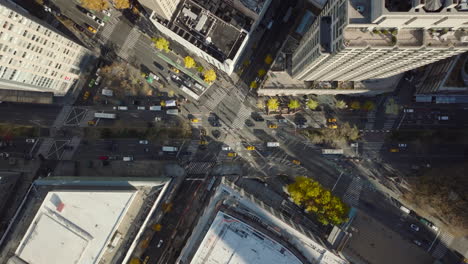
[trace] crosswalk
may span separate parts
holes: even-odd
[[[250,109],[243,104],[241,104],[241,106],[237,113],[236,117],[232,123],[231,126],[234,128],[243,128],[245,124],[245,121],[249,118],[251,113]]]
[[[213,111],[227,95],[227,92],[223,89],[212,89],[213,92],[211,94],[207,95],[206,94],[207,100],[204,105],[211,111]]]
[[[140,34],[135,26],[129,33],[124,43],[121,47],[119,51],[117,52],[118,56],[127,61],[130,56],[129,51],[134,47],[140,36]]]
[[[192,162],[188,163],[185,167],[186,173],[189,175],[203,175],[209,173],[209,172],[216,164],[216,162],[212,161],[210,162]]]
[[[58,128],[63,126],[73,107],[68,105],[65,105],[61,110],[59,114],[55,120],[53,124],[53,128],[54,127]]]
[[[118,16],[113,16],[107,21],[103,29],[100,33],[100,38],[105,44],[110,37],[117,25],[120,20],[119,20]]]
[[[362,189],[363,189],[363,183],[359,176],[358,178],[357,176],[353,177],[352,181],[348,187],[343,197],[343,200],[348,204],[355,207],[358,205]]]
[[[446,253],[448,249],[447,247],[449,246],[452,241],[453,241],[454,237],[452,234],[445,232],[443,233],[441,233],[439,237],[439,241],[432,254],[433,257],[437,259],[441,259]]]

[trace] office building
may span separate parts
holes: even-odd
[[[155,178],[149,177],[142,178],[134,177],[48,177],[37,181],[32,184],[24,199],[0,240],[0,262],[11,264],[34,264],[67,263],[87,264],[128,263],[135,248],[143,240],[142,235],[159,203],[169,186],[170,179],[162,177]]]
[[[468,51],[468,14],[465,7],[457,0],[329,0],[323,9],[301,41],[292,58],[291,73],[294,78],[303,81],[359,81],[367,79],[384,78]]]
[[[148,8],[154,10],[155,14],[166,20],[170,20],[176,9],[178,4],[179,4],[180,0],[140,0],[139,2],[144,6]]]
[[[160,15],[155,11],[152,15],[152,21],[156,28],[172,41],[178,42],[193,54],[205,60],[227,74],[232,74],[252,34],[258,26],[270,4],[271,0],[253,0],[249,1],[243,0],[226,1],[212,0],[187,0],[177,6],[177,8],[170,20]]]
[[[44,92],[52,92],[56,95],[64,95],[72,86],[79,77],[81,71],[91,56],[90,51],[69,39],[53,28],[39,20],[33,17],[25,10],[11,2],[2,0],[0,6],[0,89],[15,90],[24,90]]]

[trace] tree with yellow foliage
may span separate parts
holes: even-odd
[[[217,78],[216,73],[213,69],[208,69],[210,70],[206,70],[204,74],[204,81],[208,83],[213,83],[216,79]]]
[[[277,98],[270,98],[267,102],[267,104],[268,112],[273,111],[277,111],[279,108],[279,102]]]
[[[105,10],[109,8],[109,2],[106,0],[81,0],[81,6],[84,8],[94,11],[100,11]]]
[[[169,52],[169,41],[164,38],[160,37],[161,38],[152,38],[153,43],[154,45],[157,49],[162,51]]]
[[[255,89],[259,86],[258,85],[256,81],[252,81],[250,85],[250,88]]]
[[[289,108],[294,111],[301,107],[300,102],[297,100],[292,99],[292,101],[291,99],[288,105]]]
[[[196,62],[195,61],[192,57],[188,56],[187,55],[184,59],[184,63],[186,68],[191,69],[189,68],[194,68],[196,66]]]
[[[350,106],[352,108],[350,109],[359,110],[361,107],[361,105],[359,101],[353,101]]]
[[[117,9],[126,9],[130,8],[130,4],[129,0],[112,0],[114,4],[114,7]]]
[[[271,55],[269,53],[265,58],[264,62],[268,65],[270,65],[273,61],[273,59]]]
[[[258,77],[262,77],[266,74],[266,70],[262,69],[261,69],[259,70],[258,71]]]
[[[341,201],[341,199],[335,196],[328,190],[324,188],[321,184],[314,180],[306,177],[301,176],[296,178],[295,182],[287,186],[287,190],[293,201],[298,205],[304,207],[306,211],[316,215],[318,221],[325,225],[332,224],[339,225],[347,221],[347,216],[349,211],[349,207]]]
[[[132,258],[130,262],[130,264],[141,264],[141,260],[137,258]]]

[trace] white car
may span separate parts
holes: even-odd
[[[407,144],[405,143],[399,143],[398,146],[400,148],[406,148],[407,146]]]
[[[149,141],[147,140],[141,140],[140,139],[139,144],[144,144],[145,145],[149,143]]]
[[[405,111],[403,112],[408,113],[414,113],[414,109],[408,108],[407,108],[403,110]]]
[[[94,19],[100,26],[104,26],[105,24],[102,20],[96,17]]]
[[[86,13],[88,17],[93,18],[91,19],[96,19],[96,16],[93,14],[89,12],[87,13]]]
[[[160,240],[157,245],[157,248],[160,248],[163,243],[163,240]]]
[[[26,139],[26,143],[35,143],[35,139]]]
[[[48,12],[52,12],[51,8],[47,6],[44,5],[44,11]]]
[[[222,150],[225,151],[229,151],[233,149],[229,146],[222,146]]]
[[[101,12],[105,15],[110,17],[111,15],[111,14],[110,10],[104,10]]]
[[[421,246],[422,244],[420,241],[416,240],[412,241],[418,246]]]

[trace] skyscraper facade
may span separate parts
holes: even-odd
[[[457,0],[329,0],[322,11],[301,41],[292,58],[291,74],[294,78],[305,81],[357,81],[376,78],[384,78],[468,51],[468,14]]]

